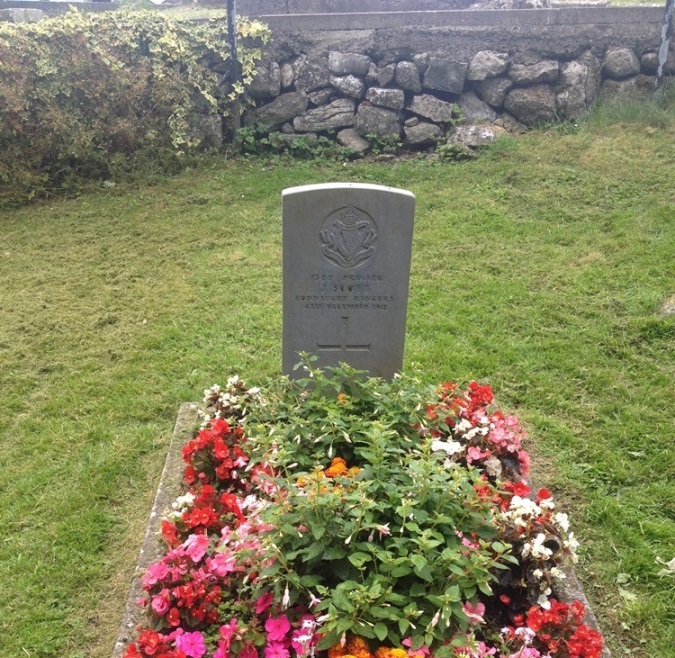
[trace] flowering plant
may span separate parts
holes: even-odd
[[[574,558],[577,545],[565,514],[556,512],[550,492],[541,489],[534,498],[525,480],[530,461],[522,447],[523,433],[515,418],[496,409],[491,388],[472,382],[464,392],[451,382],[429,390],[413,378],[399,377],[390,383],[367,378],[345,365],[322,372],[306,360],[306,378],[292,383],[286,379],[262,393],[233,377],[224,388],[207,389],[201,431],[184,447],[186,493],[179,497],[161,524],[168,554],[149,567],[142,580],[150,622],[127,649],[124,658],[305,658],[317,655],[333,658],[598,658],[602,649],[601,635],[584,624],[582,603],[563,604],[552,598],[555,581],[564,578],[563,561]]]

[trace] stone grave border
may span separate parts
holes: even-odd
[[[132,579],[129,595],[125,606],[122,620],[112,654],[112,658],[122,658],[127,645],[135,638],[135,628],[145,620],[145,609],[137,605],[137,600],[144,595],[141,585],[141,577],[150,564],[160,559],[166,553],[161,537],[161,519],[163,514],[181,493],[183,465],[182,456],[182,447],[193,438],[193,432],[198,425],[197,403],[182,403],[179,409],[165,463],[149,518],[145,536]],[[585,623],[592,628],[600,631],[599,625],[588,600],[574,570],[570,567],[565,569],[566,578],[557,584],[554,593],[561,602],[581,601],[586,609]],[[600,658],[612,658],[609,649],[605,645]]]

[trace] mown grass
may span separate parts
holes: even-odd
[[[281,350],[280,191],[288,186],[333,181],[360,181],[409,188],[418,196],[405,363],[417,363],[429,381],[478,379],[492,383],[503,406],[519,414],[530,430],[536,477],[568,505],[584,548],[579,571],[615,656],[675,656],[675,575],[662,564],[675,557],[675,461],[673,453],[673,318],[659,317],[659,306],[675,292],[674,247],[675,120],[672,110],[624,111],[619,117],[598,111],[591,123],[501,141],[477,161],[453,164],[420,161],[333,163],[217,159],[172,179],[0,213],[0,520],[5,535],[0,543],[0,657],[109,657],[178,406],[235,371],[254,384],[279,371]]]

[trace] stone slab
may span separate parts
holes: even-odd
[[[411,192],[382,186],[352,183],[334,183],[291,188],[283,191],[283,374],[302,376],[292,368],[300,361],[299,352],[316,354],[321,367],[345,362],[374,376],[391,378],[402,369],[415,199]]]

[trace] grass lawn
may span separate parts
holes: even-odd
[[[418,195],[405,363],[419,365],[429,382],[475,378],[492,384],[504,409],[517,413],[529,430],[535,477],[567,505],[583,547],[579,571],[615,656],[675,657],[675,574],[664,565],[675,557],[674,349],[675,319],[659,317],[660,306],[675,293],[675,117],[643,112],[639,123],[615,123],[598,118],[590,125],[505,139],[475,161],[458,164],[421,161],[334,163],[214,159],[178,177],[0,213],[0,517],[0,657],[109,657],[179,403],[200,398],[203,389],[238,371],[252,386],[279,372],[281,355],[280,193],[287,186],[334,181],[360,181],[406,188]]]

